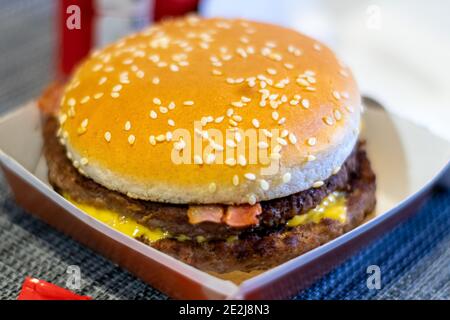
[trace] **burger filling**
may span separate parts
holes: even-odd
[[[360,159],[363,152],[362,146],[357,146],[338,172],[326,180],[323,186],[306,190],[286,197],[258,203],[254,205],[185,205],[161,203],[132,199],[123,194],[107,189],[79,173],[67,157],[64,147],[58,141],[55,133],[59,125],[54,117],[49,117],[45,125],[44,133],[45,143],[45,154],[49,168],[49,182],[70,201],[89,215],[128,235],[151,243],[167,238],[175,239],[179,241],[231,241],[246,237],[250,234],[263,234],[296,227],[310,223],[318,223],[324,219],[331,219],[342,223],[346,223],[347,215],[346,196],[352,190],[352,183],[361,173]]]

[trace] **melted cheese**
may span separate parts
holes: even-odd
[[[315,208],[311,210],[305,214],[297,215],[295,216],[287,222],[287,227],[295,227],[309,223],[317,223],[326,218],[336,220],[344,224],[346,220],[347,210],[345,194],[343,193],[334,192],[329,195]]]
[[[64,195],[65,198],[81,210],[90,216],[106,224],[114,229],[131,237],[135,238],[143,235],[148,241],[153,242],[166,238],[170,235],[166,232],[159,229],[150,229],[138,223],[133,219],[110,210],[96,208],[92,206],[76,202],[68,196]],[[317,223],[326,218],[336,220],[345,224],[347,211],[345,193],[334,192],[325,198],[318,206],[307,213],[295,216],[287,222],[287,227],[295,227],[309,223]],[[182,235],[176,238],[180,241],[191,240],[187,237]],[[232,242],[238,239],[233,235],[227,239],[227,242]],[[203,242],[207,240],[202,237],[197,239],[198,242]]]
[[[163,231],[159,229],[150,229],[138,223],[134,220],[130,218],[120,214],[116,212],[105,209],[100,209],[89,205],[83,204],[76,202],[66,195],[64,197],[73,204],[81,210],[90,216],[106,224],[114,229],[131,237],[135,238],[141,236],[145,236],[146,239],[151,242],[154,242],[162,239],[168,237],[168,233]]]

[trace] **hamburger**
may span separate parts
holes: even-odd
[[[263,270],[273,267],[321,245],[358,226],[375,207],[375,177],[359,134],[361,109],[361,97],[351,72],[325,45],[295,31],[273,25],[237,19],[206,19],[191,16],[180,19],[168,20],[131,35],[91,54],[75,71],[66,83],[49,87],[40,100],[41,108],[47,111],[43,128],[49,183],[62,195],[89,215],[134,238],[200,269],[216,273]]]

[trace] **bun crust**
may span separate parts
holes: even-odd
[[[145,200],[174,203],[251,203],[285,196],[316,186],[336,172],[351,152],[357,141],[360,117],[360,95],[351,73],[326,46],[295,31],[272,25],[241,20],[187,18],[164,22],[127,37],[91,55],[76,71],[66,87],[61,103],[59,136],[75,166],[83,173],[105,187]]]

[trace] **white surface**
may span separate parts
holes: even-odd
[[[343,0],[337,1],[329,0],[204,0],[200,12],[206,16],[240,17],[276,23],[290,27],[322,40],[337,52],[352,69],[355,74],[363,94],[369,95],[382,102],[391,111],[415,122],[424,125],[450,141],[450,33],[450,1],[442,0],[423,1],[419,0],[410,1],[402,0],[391,1],[385,0],[363,0],[357,1]]]
[[[229,296],[242,297],[243,293],[266,281],[278,276],[280,272],[287,272],[342,244],[356,235],[369,229],[374,224],[401,209],[408,199],[410,200],[441,173],[450,158],[450,143],[433,135],[428,131],[398,117],[391,116],[380,109],[374,110],[368,108],[364,117],[365,126],[362,131],[368,142],[368,153],[377,176],[377,203],[376,217],[338,238],[320,247],[245,282],[239,287],[228,281],[221,280],[185,264],[115,230],[85,214],[51,189],[46,182],[45,164],[41,162],[42,144],[39,113],[35,104],[29,104],[0,119],[0,163],[14,171],[80,220],[116,240],[190,278],[202,285],[207,292]]]

